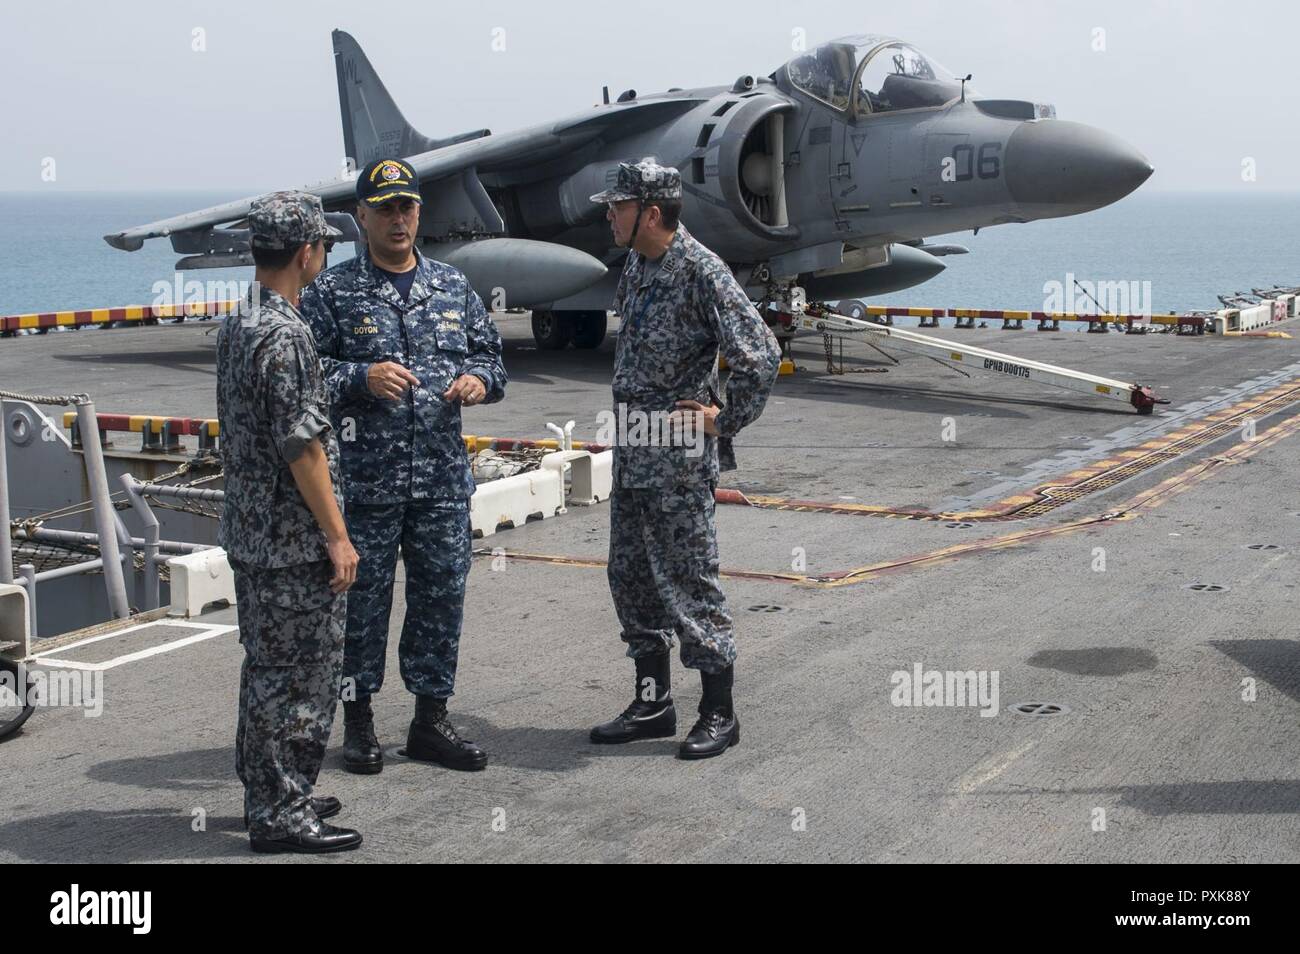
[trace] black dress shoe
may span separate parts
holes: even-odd
[[[331,796],[312,797],[310,799],[310,805],[317,819],[321,820],[338,815],[343,808],[338,798]],[[248,828],[249,821],[247,810],[244,814],[244,828]]]
[[[416,696],[416,715],[409,729],[405,755],[413,760],[435,762],[449,768],[464,771],[475,771],[485,768],[488,760],[487,754],[470,740],[461,739],[447,717],[445,700]]]
[[[374,733],[373,715],[370,698],[352,702],[344,701],[344,739],[342,752],[345,770],[355,774],[377,774],[383,770],[383,752]]]
[[[328,824],[321,824],[319,833],[305,832],[277,839],[250,837],[250,846],[255,853],[326,853],[350,850],[357,848],[362,844],[362,835],[354,830],[336,827]]]
[[[699,719],[679,748],[679,759],[702,759],[721,755],[730,747],[738,744],[740,740],[740,728],[738,716],[716,709],[702,713]]]
[[[590,732],[590,742],[598,744],[620,744],[636,740],[671,736],[676,733],[676,711],[671,697],[670,676],[670,655],[665,653],[635,658],[636,678],[633,703],[617,718],[594,727]]]
[[[342,805],[338,798],[331,796],[323,796],[319,797],[313,796],[310,800],[311,808],[320,821],[337,815],[342,811]]]

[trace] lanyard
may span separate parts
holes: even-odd
[[[655,284],[662,274],[663,265],[661,262],[659,269],[650,281],[650,289],[643,303],[639,297],[636,303],[635,314],[631,322],[631,327],[635,330],[639,330],[640,321],[649,310],[660,289]],[[644,273],[644,261],[641,269]]]

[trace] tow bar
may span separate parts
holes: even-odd
[[[866,335],[900,350],[951,362],[963,369],[978,370],[1001,377],[1045,384],[1071,391],[1129,403],[1140,414],[1151,414],[1155,404],[1169,404],[1168,399],[1156,397],[1151,387],[1082,372],[925,335],[912,330],[878,324],[841,315],[821,304],[808,303],[801,312],[779,314],[780,321],[795,329],[811,331],[826,335],[850,337]]]

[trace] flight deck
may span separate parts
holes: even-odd
[[[630,677],[605,579],[609,508],[603,502],[483,537],[470,575],[454,714],[493,761],[471,776],[400,757],[412,705],[390,656],[387,685],[375,702],[376,728],[390,762],[377,777],[343,772],[337,728],[317,790],[343,800],[340,822],[362,830],[366,845],[346,861],[572,861],[1300,861],[1292,818],[1300,791],[1300,652],[1295,641],[1297,549],[1300,545],[1300,338],[1005,332],[999,327],[925,330],[925,334],[1147,386],[1170,402],[1143,416],[1121,403],[1085,399],[1053,387],[969,374],[926,358],[847,342],[832,374],[820,338],[796,339],[790,354],[799,371],[779,378],[763,416],[737,440],[738,471],[724,474],[717,513],[722,564],[740,651],[736,690],[747,737],[728,757],[698,764],[674,760],[677,739],[592,747],[586,731],[624,701]],[[233,606],[179,621],[158,612],[91,631],[35,639],[43,667],[100,675],[102,708],[42,708],[0,748],[7,782],[0,812],[0,858],[6,861],[249,861],[233,747],[240,659]],[[0,380],[49,393],[89,392],[101,413],[215,418],[215,324],[192,322],[0,340]],[[597,351],[537,351],[526,316],[498,315],[511,381],[505,402],[466,410],[465,433],[538,440],[571,419],[575,439],[594,440],[597,414],[608,407],[614,330]],[[945,706],[898,686],[933,670],[996,677],[993,698]],[[693,710],[700,688],[675,662],[680,707]]]

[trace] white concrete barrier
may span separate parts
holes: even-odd
[[[1218,309],[1212,321],[1213,326],[1213,333],[1221,335],[1227,333],[1238,332],[1240,328],[1240,310],[1235,308]]]
[[[529,517],[549,518],[564,511],[564,491],[562,474],[550,469],[541,469],[485,483],[477,488],[470,502],[471,524],[475,536],[491,536],[503,525],[517,527],[525,525]]]
[[[542,459],[541,466],[561,474],[568,468],[571,474],[568,503],[578,506],[590,506],[609,499],[612,488],[612,451],[605,451],[594,455],[584,450],[571,450],[548,454]]]
[[[1272,322],[1273,318],[1273,311],[1271,302],[1241,309],[1240,313],[1239,330],[1247,331],[1262,327]]]
[[[171,604],[169,616],[189,618],[200,615],[206,605],[224,599],[234,606],[236,600],[233,573],[223,549],[213,548],[169,559]]]
[[[1215,330],[1218,334],[1249,331],[1271,324],[1274,319],[1273,302],[1267,301],[1261,304],[1242,308],[1225,308],[1218,311],[1214,320]]]
[[[3,650],[3,655],[20,660],[26,659],[30,653],[30,618],[27,593],[22,586],[14,584],[0,584],[0,644],[15,644]]]
[[[591,490],[594,501],[607,501],[612,493],[612,473],[613,451],[609,450],[592,455],[592,485]]]

